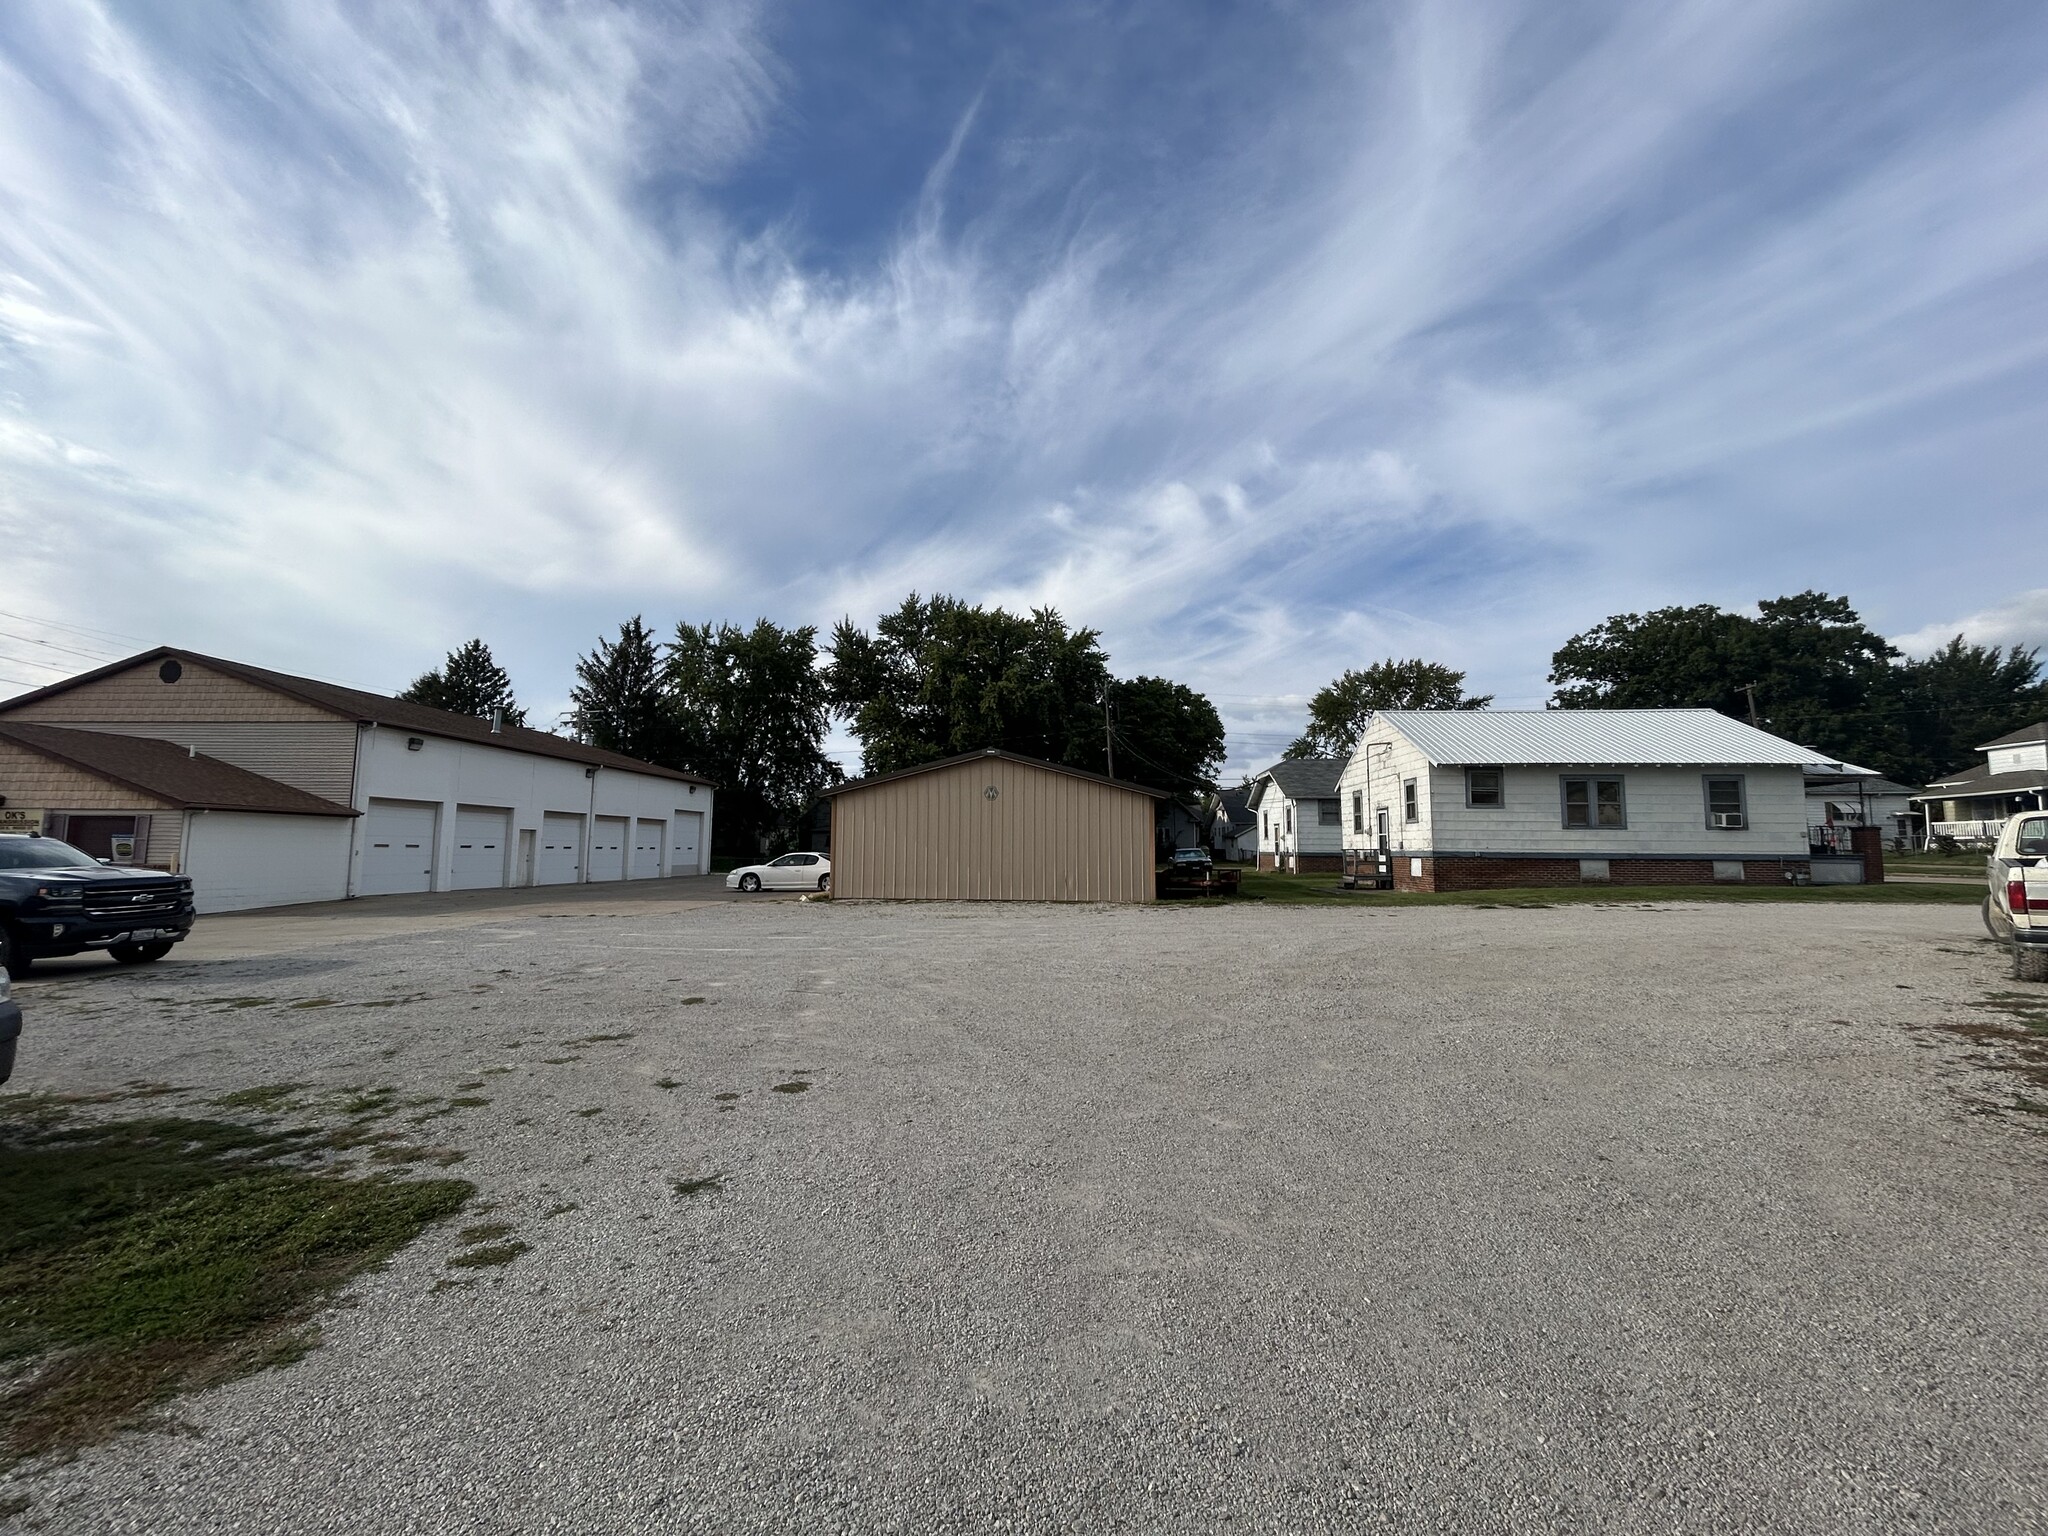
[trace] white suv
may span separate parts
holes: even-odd
[[[1989,889],[1983,908],[1984,922],[1994,938],[2013,948],[2016,975],[2023,980],[2048,981],[2048,813],[2021,813],[2009,819],[1987,863]]]

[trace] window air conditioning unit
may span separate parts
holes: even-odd
[[[1743,813],[1718,812],[1712,814],[1711,823],[1715,829],[1741,829],[1746,825]]]

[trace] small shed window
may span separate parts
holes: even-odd
[[[1365,829],[1362,791],[1353,791],[1351,805],[1352,813],[1352,831],[1357,834],[1363,834]]]
[[[1561,780],[1563,808],[1562,825],[1568,829],[1625,829],[1627,825],[1623,777],[1617,776],[1590,776],[1566,776]]]
[[[1323,799],[1318,801],[1318,826],[1342,826],[1341,803],[1338,799]]]
[[[1471,767],[1466,770],[1467,806],[1477,808],[1500,808],[1504,805],[1503,782],[1503,770],[1498,767]]]
[[[1284,831],[1290,834],[1294,831],[1293,808],[1290,804],[1283,807],[1283,817]]]
[[[1403,806],[1404,822],[1412,824],[1419,822],[1419,797],[1417,780],[1411,778],[1403,781]]]

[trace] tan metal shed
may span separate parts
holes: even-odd
[[[1155,899],[1154,790],[992,748],[846,784],[834,788],[831,833],[832,891],[837,898],[1134,903]]]

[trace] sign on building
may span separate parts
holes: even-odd
[[[42,831],[46,813],[42,810],[0,806],[0,833],[29,833]]]

